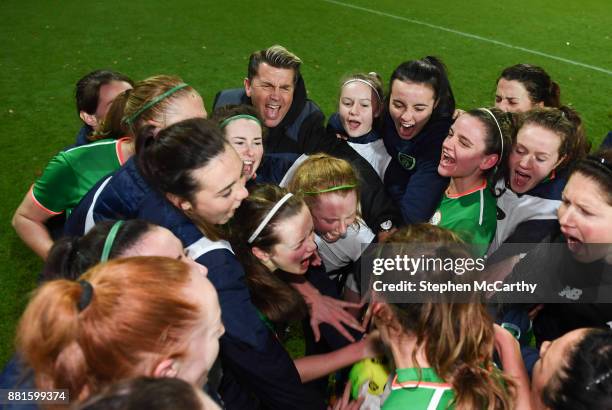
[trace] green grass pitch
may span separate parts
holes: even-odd
[[[573,105],[583,116],[589,137],[597,145],[612,126],[612,45],[609,18],[612,13],[612,3],[608,0],[569,1],[517,0],[509,3],[478,0],[467,2],[432,0],[427,2],[381,0],[374,2],[362,0],[263,1],[177,1],[171,3],[155,0],[77,2],[73,1],[25,1],[5,0],[0,7],[0,91],[0,122],[2,128],[0,220],[0,365],[12,354],[14,329],[42,263],[17,238],[9,222],[23,195],[53,154],[72,142],[79,125],[74,106],[73,88],[77,78],[94,69],[109,67],[127,74],[137,80],[156,74],[177,74],[201,92],[209,110],[215,93],[220,89],[240,86],[245,75],[248,54],[276,43],[286,46],[304,60],[303,72],[311,98],[328,114],[334,111],[341,76],[356,71],[378,71],[385,79],[401,61],[436,54],[447,64],[459,108],[492,105],[496,78],[504,67],[522,62],[542,65],[561,86],[563,102]]]

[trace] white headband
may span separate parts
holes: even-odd
[[[367,85],[373,90],[376,95],[379,102],[379,103],[382,102],[381,97],[376,89],[372,83],[366,80],[358,78],[353,78],[348,80],[343,83],[341,88],[352,82],[359,82],[363,83]]]
[[[249,238],[247,242],[250,244],[254,241],[271,219],[277,212],[280,208],[293,194],[292,193],[288,193],[283,196],[267,214]]]
[[[487,112],[493,119],[499,131],[500,135],[501,148],[501,152],[497,162],[498,163],[502,161],[504,150],[504,140],[502,131],[499,123],[497,119],[493,113],[487,108],[480,108],[478,109]]]

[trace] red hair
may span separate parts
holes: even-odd
[[[159,257],[134,257],[115,260],[94,266],[79,278],[90,282],[93,288],[91,302],[80,312],[77,306],[84,288],[77,282],[62,279],[48,282],[36,290],[19,323],[16,340],[18,348],[27,363],[33,368],[37,386],[43,389],[69,389],[71,397],[76,398],[94,391],[105,385],[123,378],[152,374],[158,361],[164,358],[179,358],[185,354],[189,337],[202,316],[199,306],[189,301],[184,291],[191,282],[190,268],[184,263],[174,259]]]

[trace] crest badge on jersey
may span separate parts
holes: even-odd
[[[429,222],[433,225],[437,225],[440,223],[441,219],[441,214],[440,210],[436,210],[436,211],[431,218]]]
[[[416,160],[413,156],[399,152],[398,155],[398,160],[404,169],[409,170],[409,171],[414,169],[416,165]]]

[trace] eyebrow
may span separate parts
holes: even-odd
[[[219,195],[226,191],[230,189],[236,184],[237,180],[234,180],[228,185],[217,192],[217,195]],[[241,172],[241,177],[242,175],[242,170]]]
[[[474,145],[472,141],[464,135],[461,134],[458,136],[460,140],[468,144],[470,147]]]
[[[296,244],[291,246],[292,248],[301,246],[303,243],[303,242],[307,240],[314,230],[314,225],[312,225],[309,229],[305,236],[300,239]]]

